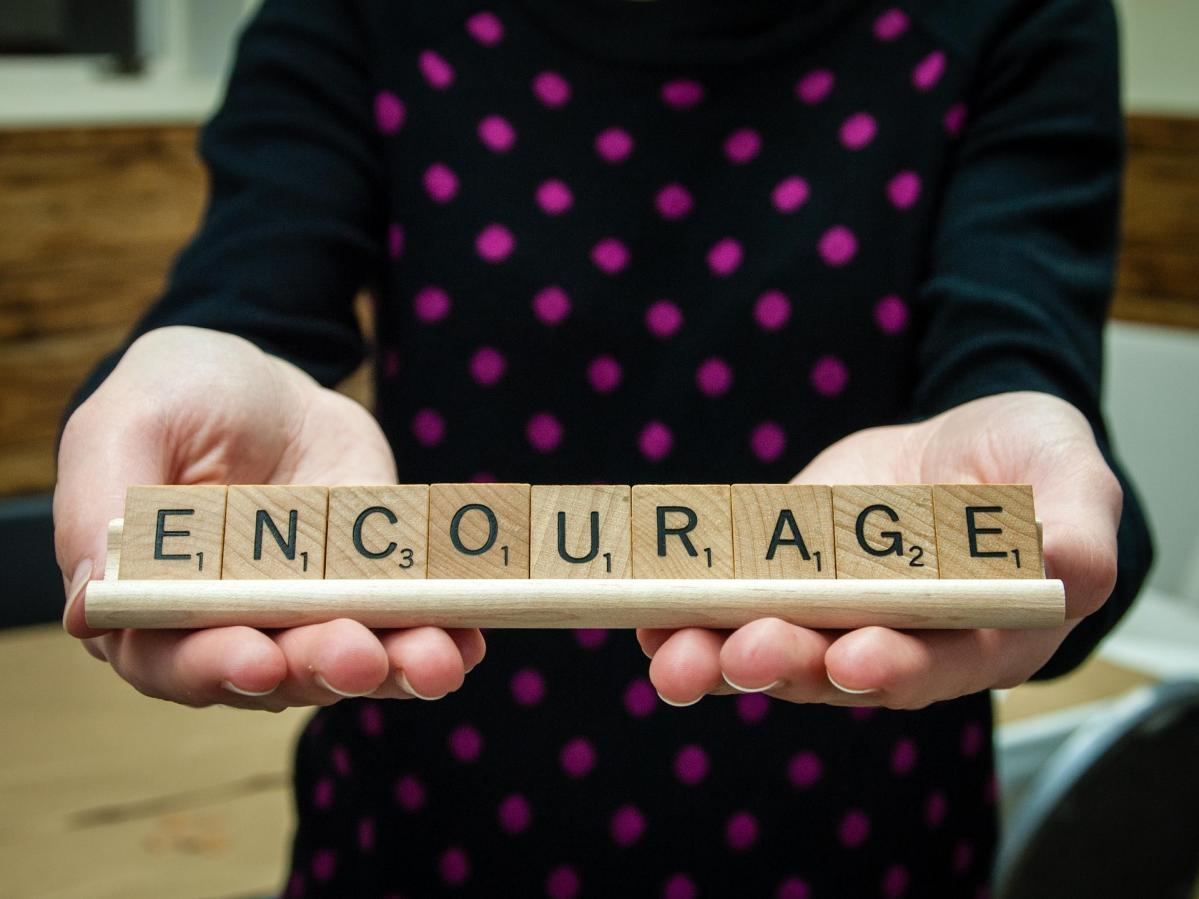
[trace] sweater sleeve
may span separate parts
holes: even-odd
[[[1133,488],[1113,456],[1100,408],[1103,327],[1110,303],[1117,246],[1123,138],[1119,93],[1115,18],[1109,0],[1056,0],[1038,3],[1021,2],[989,45],[968,101],[968,124],[953,157],[937,231],[933,238],[931,269],[917,300],[927,327],[919,350],[919,380],[914,402],[916,416],[929,416],[979,397],[1014,390],[1041,391],[1069,401],[1088,417],[1103,453],[1122,483],[1126,496],[1119,531],[1118,581],[1106,605],[1078,625],[1037,677],[1059,676],[1080,664],[1129,607],[1147,574],[1152,554],[1146,522]]]
[[[353,298],[380,265],[383,230],[381,163],[364,39],[349,5],[326,0],[298,3],[267,1],[242,36],[228,90],[220,110],[201,132],[199,151],[209,173],[209,200],[200,228],[173,266],[165,292],[136,325],[129,339],[158,327],[186,324],[234,333],[301,368],[328,386],[347,376],[364,357],[363,343],[353,313]],[[109,374],[124,348],[100,364],[81,388],[72,406],[77,405]]]

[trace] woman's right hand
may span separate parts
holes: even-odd
[[[344,697],[437,698],[460,687],[467,672],[482,660],[486,646],[478,630],[415,629],[374,631],[347,619],[265,633],[247,626],[195,630],[93,630],[85,622],[86,582],[103,576],[108,521],[122,516],[126,487],[135,484],[383,484],[397,481],[393,455],[375,419],[356,402],[322,387],[298,369],[239,338],[205,329],[173,327],[149,332],[131,346],[111,375],[68,420],[61,443],[54,506],[56,552],[67,592],[63,627],[143,694],[192,706],[219,704],[278,711],[291,706],[328,705]]]

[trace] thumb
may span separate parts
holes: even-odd
[[[73,636],[86,639],[106,632],[87,627],[85,616],[86,588],[89,581],[103,578],[107,551],[107,531],[110,520],[122,517],[126,490],[129,485],[164,483],[166,460],[164,430],[155,416],[135,412],[139,405],[137,397],[120,398],[102,388],[73,414],[65,426],[59,452],[58,476],[54,494],[53,513],[56,558],[62,574],[66,599],[62,626]]]

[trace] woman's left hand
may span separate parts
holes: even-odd
[[[986,689],[1012,687],[1025,681],[1046,663],[1079,620],[1102,606],[1115,586],[1118,530],[1123,492],[1096,445],[1090,424],[1074,406],[1044,393],[1006,393],[972,401],[919,424],[867,429],[848,436],[822,452],[793,480],[797,483],[834,484],[973,483],[1025,483],[1033,486],[1037,513],[1043,524],[1045,572],[1065,582],[1066,622],[1061,628],[1034,630],[899,631],[876,625],[846,632],[808,629],[773,618],[759,619],[731,633],[697,628],[637,631],[640,644],[651,659],[650,677],[662,698],[674,705],[689,705],[709,693],[762,692],[787,701],[913,709]]]

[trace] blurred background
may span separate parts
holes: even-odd
[[[290,823],[290,746],[306,715],[255,716],[224,709],[195,711],[144,700],[61,635],[62,586],[52,553],[49,495],[54,483],[54,443],[66,399],[98,359],[119,344],[131,323],[159,291],[167,268],[201,214],[205,182],[194,152],[197,128],[219,101],[236,34],[256,0],[0,0],[0,554],[0,842],[0,896],[255,896],[280,888]],[[1122,255],[1107,347],[1106,406],[1116,445],[1149,508],[1158,561],[1137,608],[1084,669],[1063,681],[997,694],[1001,788],[1008,833],[997,891],[1000,895],[1199,895],[1194,886],[1199,837],[1165,813],[1173,809],[1199,822],[1199,727],[1192,681],[1199,673],[1199,142],[1199,4],[1192,0],[1119,0],[1129,145]],[[1090,832],[1079,823],[1095,818],[1088,802],[1099,804],[1100,827],[1118,828],[1130,864],[1155,866],[1185,886],[1164,888],[1143,871],[1136,892],[1049,891],[1055,874],[1069,875],[1067,833],[1095,852],[1111,834]],[[352,396],[369,401],[365,371],[344,386]],[[1155,803],[1159,816],[1137,829],[1138,801]]]

